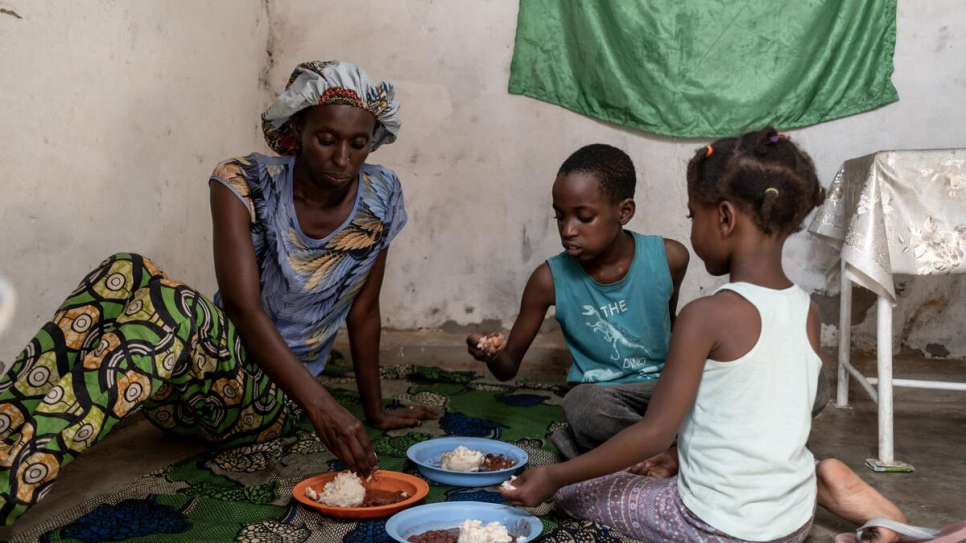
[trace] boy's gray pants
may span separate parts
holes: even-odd
[[[562,405],[569,430],[558,430],[551,439],[565,457],[570,458],[594,448],[617,433],[640,420],[646,410],[657,381],[653,381],[644,383],[601,385],[591,383],[578,385],[568,392],[562,400]],[[817,390],[812,412],[813,417],[823,409],[830,398],[830,390],[828,378],[823,366],[819,374]]]

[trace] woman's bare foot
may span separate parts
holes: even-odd
[[[671,448],[631,467],[626,470],[631,473],[657,478],[666,478],[674,476],[678,473],[678,462],[677,447],[671,447]]]
[[[861,525],[873,518],[886,518],[905,523],[906,517],[895,504],[886,498],[863,480],[845,464],[835,459],[827,459],[821,461],[816,468],[818,487],[817,501],[820,506],[849,521]],[[872,529],[874,543],[893,543],[899,541],[901,536],[893,531],[878,527]]]

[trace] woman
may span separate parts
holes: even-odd
[[[219,290],[213,303],[186,285],[169,279],[148,259],[134,254],[115,254],[87,276],[18,357],[0,381],[0,523],[10,524],[47,492],[61,469],[128,415],[142,408],[150,421],[171,432],[195,435],[221,446],[268,441],[292,431],[304,410],[324,445],[354,470],[368,476],[378,465],[361,422],[339,405],[315,378],[325,366],[338,326],[346,322],[357,383],[368,423],[379,429],[410,427],[438,414],[420,406],[386,411],[382,405],[378,366],[380,327],[379,298],[389,243],[407,222],[400,185],[393,171],[364,163],[372,149],[395,140],[400,126],[392,86],[385,82],[376,86],[362,68],[346,62],[311,62],[297,66],[285,90],[262,116],[266,141],[281,157],[254,154],[221,163],[209,182],[214,231],[215,267]]]

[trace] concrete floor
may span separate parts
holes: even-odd
[[[834,457],[840,459],[881,492],[896,502],[913,524],[938,527],[966,517],[966,393],[916,389],[897,389],[895,396],[896,458],[916,466],[913,474],[876,474],[863,467],[865,459],[876,455],[877,434],[875,405],[853,384],[849,408],[827,407],[814,421],[810,447],[818,458]],[[101,494],[120,484],[203,450],[203,444],[162,433],[141,417],[137,416],[123,424],[108,438],[77,459],[63,474],[46,499],[23,516],[13,528],[0,531],[0,540],[26,529],[84,500]],[[463,346],[464,332],[451,331],[385,332],[382,344],[382,364],[407,364],[438,365],[451,369],[480,369],[481,365],[469,358]],[[547,333],[538,337],[522,369],[523,376],[563,380],[569,359],[559,333]],[[966,361],[896,358],[897,377],[966,382]],[[854,529],[852,525],[819,509],[808,543],[829,542],[833,534]],[[874,373],[874,357],[854,353],[854,363],[866,374]],[[822,353],[827,368],[835,368],[835,352]],[[336,346],[348,353],[344,338]],[[108,457],[111,461],[111,471],[102,469]]]

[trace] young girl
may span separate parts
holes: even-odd
[[[643,419],[590,452],[567,462],[526,471],[504,495],[513,503],[533,506],[555,494],[556,503],[574,517],[595,520],[642,541],[803,541],[810,530],[818,492],[815,460],[806,447],[819,368],[820,317],[808,294],[789,279],[782,268],[782,250],[787,237],[800,229],[803,219],[824,197],[810,157],[770,126],[761,131],[719,140],[697,152],[688,165],[687,175],[692,247],[713,276],[730,274],[731,282],[684,307],[677,317],[665,367]],[[662,479],[641,477],[622,470],[666,450],[678,435],[679,475]]]

